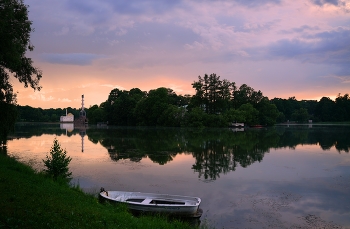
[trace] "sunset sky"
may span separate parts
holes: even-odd
[[[26,54],[34,60],[34,65],[43,71],[42,89],[39,93],[30,88],[25,88],[12,77],[13,89],[18,92],[18,104],[44,108],[80,107],[81,94],[85,94],[85,107],[104,102],[112,89],[129,90],[136,87],[146,91],[160,87],[172,88],[177,94],[195,94],[191,84],[197,80],[199,75],[215,73],[222,79],[226,79],[239,85],[246,84],[270,98],[286,98],[294,96],[299,100],[306,99],[319,99],[324,96],[334,99],[338,94],[350,93],[350,0],[162,0],[24,0],[25,5],[29,5],[29,17],[35,30],[31,35],[31,42],[35,47],[34,51]]]

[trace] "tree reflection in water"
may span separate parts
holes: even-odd
[[[306,144],[319,145],[324,150],[328,149],[334,146],[339,152],[349,152],[350,144],[350,140],[345,136],[350,136],[350,128],[346,126],[344,127],[319,127],[309,128],[306,126],[297,126],[292,128],[278,127],[255,129],[247,129],[242,132],[234,132],[229,129],[192,129],[170,128],[113,128],[102,132],[97,129],[89,129],[87,132],[90,140],[94,142],[100,142],[108,151],[112,160],[117,161],[123,159],[130,159],[131,161],[138,162],[147,157],[154,162],[163,165],[173,160],[176,155],[181,153],[188,154],[192,154],[195,159],[192,169],[198,173],[198,177],[208,181],[220,178],[220,174],[225,174],[231,171],[235,171],[238,166],[247,167],[255,162],[262,162],[265,153],[272,149],[283,148],[287,147],[293,149],[299,144]]]
[[[221,175],[235,170],[238,166],[247,167],[256,162],[262,162],[265,153],[269,153],[270,149],[287,148],[294,149],[298,144],[309,145],[319,145],[322,150],[328,150],[334,146],[340,154],[343,152],[348,153],[350,148],[350,126],[335,125],[331,126],[313,125],[311,129],[307,125],[299,126],[277,126],[269,128],[255,129],[246,129],[241,132],[235,132],[228,128],[214,129],[157,128],[127,127],[111,127],[100,129],[91,126],[86,129],[86,133],[88,140],[96,144],[99,143],[108,150],[111,159],[115,161],[126,159],[135,162],[139,162],[144,158],[148,158],[154,162],[163,165],[172,161],[177,154],[183,154],[192,155],[195,159],[192,169],[197,173],[199,178],[203,178],[206,181],[218,179]],[[16,125],[16,138],[28,138],[45,134],[74,136],[81,133],[79,129],[75,129],[69,132],[61,129],[55,125],[47,125],[28,124],[24,125]]]

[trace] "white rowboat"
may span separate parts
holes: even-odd
[[[100,197],[107,200],[120,203],[126,203],[129,209],[138,211],[156,213],[162,213],[190,217],[201,217],[201,211],[199,211],[199,206],[201,202],[201,198],[195,197],[163,194],[147,193],[136,192],[114,191],[106,191],[101,187]]]

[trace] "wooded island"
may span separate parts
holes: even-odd
[[[98,105],[94,105],[86,109],[90,125],[100,122],[121,126],[158,126],[181,127],[227,127],[236,122],[243,123],[248,126],[257,125],[270,126],[277,123],[290,122],[305,123],[311,120],[315,122],[345,122],[350,121],[350,98],[348,94],[338,96],[334,101],[327,97],[322,97],[320,101],[312,100],[296,100],[294,96],[287,99],[277,98],[270,99],[246,84],[237,87],[235,83],[221,78],[214,73],[210,75],[198,76],[198,80],[191,83],[196,93],[192,95],[178,95],[170,88],[161,87],[147,92],[135,87],[129,91],[115,88],[109,94],[107,100]],[[17,121],[58,122],[61,115],[65,113],[65,109],[48,109],[34,108],[27,106],[17,106],[18,114]],[[79,117],[79,109],[68,107],[68,112],[72,113],[75,117]]]

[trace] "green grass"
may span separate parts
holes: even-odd
[[[36,172],[28,166],[20,163],[14,159],[0,153],[0,228],[126,228],[190,228],[194,228],[189,225],[178,221],[168,221],[164,217],[150,216],[135,217],[128,212],[124,205],[101,204],[96,197],[84,193],[77,187],[73,188],[68,186],[67,184],[55,182],[44,175]]]

